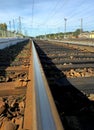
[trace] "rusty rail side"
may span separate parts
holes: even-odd
[[[32,48],[32,41],[30,41],[31,45],[31,55],[30,59],[31,59],[30,61],[29,74],[28,78],[29,80],[27,87],[26,98],[26,103],[24,117],[23,125],[21,130],[23,129],[24,130],[37,130],[36,126],[37,128],[36,119],[36,108],[35,99],[35,95],[34,80],[34,73],[33,68],[34,68],[33,64],[33,60],[32,59],[33,59]]]

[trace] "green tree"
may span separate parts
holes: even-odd
[[[0,26],[0,30],[2,30],[6,31],[7,29],[7,24],[5,23],[1,23]]]
[[[79,32],[83,32],[83,30],[79,29],[78,29],[74,32],[73,31],[73,35],[76,37],[79,37],[77,36],[81,33]]]

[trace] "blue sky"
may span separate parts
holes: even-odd
[[[83,19],[83,26],[82,26],[84,31],[90,31],[94,30],[94,0],[8,0],[0,0],[0,23],[4,23],[3,22],[7,23],[9,30],[9,21],[11,21],[11,28],[13,31],[13,18],[15,22],[15,29],[17,32],[19,25],[19,16],[21,17],[22,31],[22,32],[27,34],[33,36],[44,34],[59,32],[64,32],[65,23],[64,18],[68,19],[67,20],[66,25],[66,31],[75,31],[76,29],[81,27],[81,19]]]

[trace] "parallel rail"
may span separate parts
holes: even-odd
[[[61,42],[69,44],[72,44],[86,46],[94,46],[94,40],[92,39],[65,39],[61,40],[48,40],[50,41]]]

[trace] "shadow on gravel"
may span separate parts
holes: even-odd
[[[3,48],[5,49],[0,50],[0,82],[2,82],[6,80],[7,80],[7,76],[6,71],[7,67],[20,65],[21,64],[20,60],[18,63],[17,60],[19,59],[16,58],[17,56],[21,51],[21,49],[22,51],[25,45],[26,45],[29,40],[24,40],[26,41],[18,43],[15,45],[13,45],[9,47]],[[8,76],[8,79],[9,80],[12,80],[10,79],[9,78]],[[14,63],[12,62],[15,61]],[[15,71],[14,72],[15,74]]]
[[[41,45],[40,41],[38,46],[38,41],[36,41],[35,44],[35,46],[39,55],[39,57],[41,60],[42,65],[50,87],[55,103],[60,116],[62,122],[64,126],[65,130],[93,130],[94,128],[93,121],[94,123],[94,103],[89,100],[82,92],[77,89],[68,81],[67,77],[63,74],[61,70],[57,68],[55,64],[52,62],[51,58],[47,56],[43,50],[41,49]],[[45,46],[45,43],[44,44]]]

